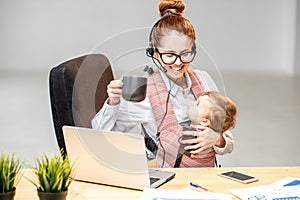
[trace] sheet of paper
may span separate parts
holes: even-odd
[[[295,186],[300,185],[300,178],[291,177],[288,177],[281,179],[271,184],[269,185],[271,186],[275,186],[273,187],[280,186],[278,187],[283,186]]]
[[[298,178],[286,177],[288,178],[281,179],[269,185],[260,186],[241,189],[233,189],[229,190],[231,193],[240,198],[244,200],[270,200],[283,200],[281,199],[288,200],[300,200],[300,179]]]
[[[188,188],[186,188],[178,190],[167,190],[161,189],[145,188],[143,192],[142,199],[143,200],[205,200],[209,199],[214,200],[232,200],[232,196],[230,194],[226,194],[209,192],[201,192]]]

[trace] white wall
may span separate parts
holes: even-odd
[[[295,40],[296,38],[295,45],[296,43],[295,50],[295,59],[294,70],[294,74],[300,76],[300,5],[299,1],[297,1],[296,16],[296,35]]]
[[[196,9],[192,9],[191,16],[198,30],[199,40],[204,43],[219,65],[221,69],[232,70],[240,70],[244,71],[248,70],[267,71],[284,71],[291,74],[293,70],[294,33],[295,11],[294,12],[295,1],[291,0],[226,0],[228,1],[215,0],[211,1],[201,1]]]
[[[12,0],[0,0],[0,69],[45,70],[69,58],[90,52],[101,43],[107,40],[111,41],[110,52],[117,52],[121,48],[125,49],[129,42],[133,45],[127,48],[146,48],[148,41],[148,28],[152,26],[158,18],[157,1],[145,0],[130,0],[126,1],[112,0],[108,1],[100,0],[76,0],[47,1],[31,0],[24,1]],[[275,73],[282,72],[292,74],[294,70],[294,56],[295,10],[296,0],[186,0],[186,9],[185,16],[192,21],[196,30],[198,44],[202,44],[208,51],[221,70],[256,71],[271,71]],[[125,43],[112,42],[111,35],[120,36],[125,31],[132,30],[137,28],[145,28],[140,36],[132,35],[121,37],[126,39]],[[136,59],[141,59],[138,63],[144,62],[145,57]],[[139,45],[134,44],[138,41]]]

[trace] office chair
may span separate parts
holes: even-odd
[[[52,115],[55,132],[56,137],[59,149],[62,150],[62,156],[66,155],[67,151],[66,150],[62,129],[64,125],[76,126],[81,127],[91,128],[91,120],[101,108],[108,96],[106,90],[110,81],[114,79],[113,73],[108,59],[103,54],[89,54],[69,60],[51,69],[49,75],[49,80],[50,100],[52,111]]]

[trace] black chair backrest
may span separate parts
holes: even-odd
[[[106,92],[107,86],[112,79],[113,81],[113,73],[108,59],[104,55],[98,54],[91,54],[82,56],[65,62],[51,69],[49,76],[50,102],[51,102],[52,114],[55,132],[58,144],[60,150],[63,150],[63,156],[67,153],[63,136],[62,127],[66,125],[91,128],[91,120],[101,108],[104,102],[108,97]]]

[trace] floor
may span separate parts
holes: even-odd
[[[222,76],[225,87],[223,92],[227,94],[238,106],[239,115],[236,128],[232,131],[235,137],[235,148],[232,154],[217,157],[222,167],[237,166],[289,166],[296,165],[300,166],[300,148],[298,145],[300,141],[300,77],[296,77],[272,75],[266,75],[250,73],[223,73]],[[0,104],[0,108],[1,112],[0,117],[0,152],[14,152],[27,162],[34,163],[34,158],[41,155],[43,153],[52,154],[57,152],[57,146],[52,123],[51,112],[49,104],[48,81],[48,71],[32,72],[0,71],[0,89],[1,93]]]

